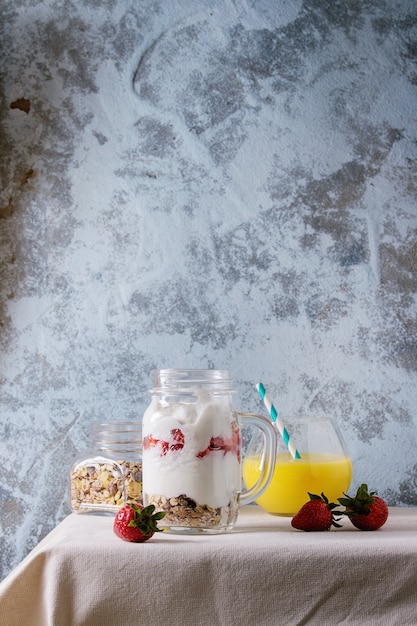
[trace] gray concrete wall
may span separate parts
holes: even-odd
[[[75,3],[58,0],[1,0],[1,140],[0,425],[1,564],[3,576],[69,511],[65,497],[70,461],[85,444],[91,420],[140,419],[147,404],[151,370],[156,367],[230,367],[236,382],[238,409],[263,410],[253,385],[261,379],[282,413],[333,413],[341,427],[354,463],[354,484],[364,481],[395,505],[417,505],[416,405],[417,112],[417,6],[415,0],[81,0]]]

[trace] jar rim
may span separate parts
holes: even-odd
[[[90,424],[90,430],[92,439],[95,445],[104,450],[135,449],[141,445],[142,437],[142,425],[141,421],[132,421],[130,422],[125,421],[115,422],[105,422],[95,421]]]
[[[90,423],[91,430],[94,432],[113,433],[133,433],[141,430],[142,427],[141,420],[135,421],[114,421],[110,422],[106,421],[96,420]]]
[[[184,368],[182,369],[157,369],[152,372],[153,387],[149,392],[155,393],[168,390],[182,391],[194,389],[200,387],[207,389],[212,389],[215,391],[227,391],[232,392],[233,381],[229,369],[200,369]]]

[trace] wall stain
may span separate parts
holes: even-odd
[[[12,198],[9,198],[8,203],[6,206],[0,207],[0,219],[6,219],[12,217],[15,211],[15,206]]]
[[[23,98],[18,98],[18,99],[10,103],[10,108],[13,109],[17,109],[29,114],[31,106],[30,101],[29,99]]]

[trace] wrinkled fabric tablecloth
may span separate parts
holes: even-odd
[[[235,531],[221,535],[188,536],[159,533],[145,544],[129,544],[118,539],[112,531],[113,517],[71,514],[44,539],[0,585],[0,626],[161,626],[165,624],[177,626],[239,626],[293,626],[305,624],[328,625],[417,625],[417,508],[391,508],[387,524],[376,532],[355,530],[348,520],[344,520],[342,529],[308,533],[292,529],[290,519],[270,516],[257,506],[242,507]]]

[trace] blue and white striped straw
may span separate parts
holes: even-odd
[[[266,393],[264,385],[261,382],[256,385],[256,387],[260,397],[264,403],[272,420],[276,425],[279,432],[280,432],[281,436],[289,451],[294,459],[300,459],[301,457],[298,451],[294,445],[286,428],[279,416],[273,404]]]

